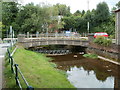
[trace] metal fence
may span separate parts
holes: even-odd
[[[10,64],[12,73],[16,75],[15,76],[16,85],[19,86],[20,89],[22,90],[21,81],[20,83],[19,77],[21,77],[22,78],[24,82],[27,87],[26,86],[27,90],[33,90],[34,88],[28,84],[28,83],[20,69],[18,65],[14,60],[13,55],[15,52],[17,48],[17,46],[13,51],[11,54],[9,48],[7,49],[9,62]]]

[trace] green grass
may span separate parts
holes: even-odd
[[[19,64],[19,66],[22,72],[29,84],[35,88],[74,88],[74,86],[70,84],[70,83],[67,79],[65,74],[59,70],[53,67],[54,66],[56,65],[52,64],[49,62],[47,61],[51,60],[51,58],[47,58],[45,55],[37,53],[30,51],[20,48],[18,48],[14,55],[14,58],[17,64]],[[15,80],[13,76],[12,74],[11,76],[11,73],[9,65],[6,65],[5,76],[10,78],[6,78],[6,87],[16,87],[15,84]],[[26,87],[23,83],[22,81],[23,88],[24,87]],[[8,63],[6,60],[6,64]],[[20,79],[21,81],[21,78]]]
[[[94,54],[92,54],[88,53],[90,54],[84,54],[83,56],[88,58],[97,59],[98,57],[98,55]]]

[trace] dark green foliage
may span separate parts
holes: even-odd
[[[96,23],[99,24],[104,23],[102,22],[107,22],[109,19],[110,13],[109,12],[109,8],[107,4],[108,3],[103,2],[101,4],[100,2],[97,6],[96,13],[95,11],[96,19]]]
[[[42,30],[42,26],[43,24],[47,24],[49,21],[50,20],[49,7],[45,7],[43,8],[38,6],[34,6],[34,4],[32,3],[28,4],[22,8],[24,9],[22,10],[20,10],[20,11],[17,18],[16,17],[16,22],[19,26],[20,27],[21,27],[19,31],[19,32],[24,33],[22,32],[26,33],[27,32],[36,33],[36,31],[41,31]]]
[[[117,8],[120,8],[120,1],[116,4]]]
[[[15,22],[15,18],[17,17],[18,9],[17,5],[19,5],[17,3],[13,2],[3,2],[2,5],[2,23],[7,26],[11,25],[11,23]]]
[[[100,45],[108,46],[112,44],[112,40],[110,39],[108,39],[104,37],[100,36],[100,37],[95,38],[93,42]]]
[[[6,36],[6,32],[12,24],[13,23],[14,23],[17,16],[19,10],[17,6],[19,4],[15,2],[3,2],[2,5],[2,25],[3,23],[4,27],[2,27],[2,33],[3,35],[1,36],[5,37]]]
[[[77,10],[74,14],[74,16],[81,16],[82,15],[81,11]]]
[[[39,5],[35,5],[32,3],[30,3],[24,6],[20,6],[20,5],[14,2],[13,3],[11,2],[6,2],[8,3],[3,3],[3,25],[5,25],[4,30],[6,31],[4,32],[2,32],[6,34],[6,32],[10,28],[8,27],[13,26],[13,30],[15,30],[15,34],[24,33],[30,32],[31,33],[36,33],[37,31],[42,32],[46,32],[47,28],[49,28],[49,25],[53,24],[51,25],[55,26],[51,29],[48,30],[54,30],[58,29],[63,28],[63,26],[64,22],[60,22],[58,26],[58,19],[56,18],[58,15],[69,16],[70,14],[70,7],[66,7],[68,6],[62,4],[58,4],[54,6],[45,5],[41,6]],[[54,17],[54,21],[53,19]]]
[[[66,16],[70,16],[71,15],[70,11],[70,7],[65,5],[66,4],[59,4],[59,3],[53,6],[56,7],[58,10],[58,15]]]
[[[115,33],[115,17],[114,13],[110,13],[108,6],[105,2],[102,2],[97,5],[97,9],[96,10],[94,9],[91,11],[87,10],[89,11],[85,12],[84,9],[81,13],[78,9],[72,16],[66,17],[65,16],[62,20],[65,22],[64,29],[67,30],[68,30],[72,28],[73,32],[75,28],[76,30],[78,30],[76,31],[81,33],[88,32],[87,29],[87,22],[89,22],[90,23],[89,28],[90,26],[90,31],[91,33],[98,32],[106,32],[110,35],[114,35]]]
[[[28,32],[32,33],[36,33],[36,31],[43,32],[45,33],[48,27],[53,25],[55,27],[49,28],[50,33],[51,32],[55,31],[53,30],[58,30],[62,28],[62,29],[67,30],[78,31],[76,32],[83,33],[88,32],[87,29],[87,22],[91,23],[90,24],[90,33],[99,32],[106,32],[110,35],[114,35],[115,33],[115,17],[114,13],[110,13],[107,3],[103,2],[102,2],[98,4],[96,9],[93,9],[91,12],[90,10],[86,11],[80,11],[78,10],[73,14],[70,13],[70,7],[65,5],[66,4],[57,4],[52,6],[48,6],[46,5],[42,7],[39,5],[35,5],[32,3],[30,3],[24,6],[19,5],[18,3],[12,2],[4,2],[2,6],[2,18],[3,30],[2,30],[5,35],[6,33],[6,31],[9,30],[9,26],[12,25],[16,35],[19,33],[24,33]],[[61,15],[63,16],[62,20],[63,21],[58,24],[58,20],[54,17],[57,16],[59,15]],[[120,2],[119,1],[113,9],[114,10],[118,7],[120,6]],[[5,36],[4,34],[3,36]],[[53,19],[54,18],[54,21]]]

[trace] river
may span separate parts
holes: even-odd
[[[62,70],[66,71],[67,75],[67,78],[70,82],[72,84],[77,88],[116,88],[120,87],[120,75],[118,71],[119,69],[120,71],[120,66],[113,64],[109,62],[103,61],[105,60],[96,59],[92,59],[86,58],[79,54],[68,54],[66,55],[50,56],[48,56],[53,58],[53,59],[52,63],[53,62],[57,64],[57,68]]]

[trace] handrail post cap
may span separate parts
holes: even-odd
[[[18,64],[14,64],[14,66],[18,66]]]
[[[35,89],[31,86],[29,86],[28,85],[27,90],[33,90]]]

